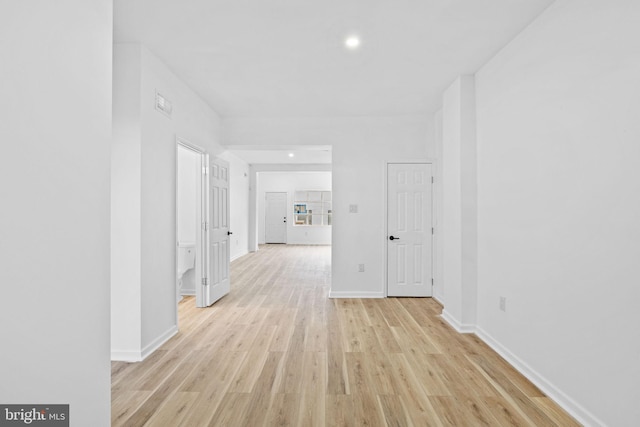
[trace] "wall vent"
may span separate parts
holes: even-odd
[[[172,103],[168,100],[162,95],[160,93],[156,92],[155,103],[155,107],[156,109],[169,117],[171,117],[172,111]]]

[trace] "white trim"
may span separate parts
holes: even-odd
[[[132,362],[138,362],[142,361],[141,351],[131,351],[115,350],[111,350],[111,361]]]
[[[198,154],[202,154],[207,153],[205,149],[197,145],[192,143],[186,139],[185,139],[181,137],[176,137],[176,143],[184,147],[193,151]]]
[[[433,295],[432,298],[436,301],[443,307],[445,306],[443,299],[440,295]],[[443,310],[444,312],[444,309]]]
[[[363,292],[354,291],[330,291],[329,298],[385,298],[384,292],[371,292],[367,291]]]
[[[444,320],[458,332],[461,333],[475,333],[477,328],[474,324],[465,324],[461,323],[445,309],[443,309],[441,316]]]
[[[579,422],[586,427],[593,426],[603,426],[606,424],[595,416],[562,391],[505,347],[479,326],[470,324],[462,324],[455,319],[448,311],[443,310],[441,317],[459,333],[474,333],[485,343],[503,358],[551,399]]]
[[[248,254],[250,252],[246,251],[244,251],[234,256],[230,259],[230,262],[232,262]]]
[[[178,328],[176,324],[171,327],[165,333],[158,337],[140,351],[136,350],[133,351],[129,350],[111,350],[111,361],[136,362],[141,362],[171,338],[178,333]]]
[[[143,360],[151,354],[160,347],[171,338],[178,333],[178,329],[177,325],[173,325],[173,326],[142,349],[141,356]]]
[[[181,288],[181,296],[195,296],[195,289],[189,289]]]
[[[388,297],[388,246],[387,242],[388,230],[388,172],[390,164],[430,164],[432,167],[432,177],[435,177],[437,164],[435,158],[428,158],[424,159],[398,160],[384,160],[384,199],[383,221],[384,225],[383,248],[384,248],[382,265],[383,267],[384,283],[383,298]],[[436,260],[435,255],[436,251],[435,242],[435,235],[431,234],[431,260],[432,264],[431,269],[432,278],[435,282],[435,272],[436,274],[435,264]],[[432,227],[436,227],[436,217],[435,204],[436,198],[435,185],[432,185],[431,194],[431,210],[432,208],[431,223]],[[434,293],[434,284],[432,283],[430,295],[427,297],[433,297]]]
[[[476,333],[478,337],[501,356],[510,364],[556,403],[582,424],[586,427],[591,426],[605,426],[603,422],[554,385],[548,380],[515,355],[480,327],[476,327]]]

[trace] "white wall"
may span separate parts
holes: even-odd
[[[308,190],[317,190],[332,191],[332,181],[331,172],[262,172],[258,174],[258,215],[258,235],[260,244],[265,243],[265,220],[266,216],[265,205],[266,192],[286,192],[288,201],[287,244],[331,245],[331,226],[294,226],[293,206],[295,191]]]
[[[479,297],[478,322],[483,337],[499,347],[584,422],[591,425],[634,426],[640,418],[640,343],[638,339],[640,288],[640,196],[640,25],[640,3],[632,1],[558,0],[538,19],[477,73]],[[506,312],[499,311],[499,296],[507,297]]]
[[[442,120],[441,128],[442,150],[442,210],[441,225],[438,229],[442,244],[442,278],[443,282],[442,295],[444,306],[443,316],[460,330],[473,329],[476,322],[477,290],[477,213],[475,89],[473,76],[466,75],[458,77],[444,93],[442,114],[438,117]]]
[[[179,244],[195,244],[196,238],[196,202],[197,204],[196,191],[198,182],[201,178],[199,171],[201,155],[190,149],[178,145],[177,173],[178,171],[177,183],[178,187],[177,192],[177,239]]]
[[[231,152],[226,151],[218,156],[229,162],[230,172],[230,230],[233,234],[230,237],[230,256],[232,261],[248,253],[249,231],[249,194],[250,172],[248,164]]]
[[[434,275],[433,297],[442,304],[444,303],[443,259],[444,258],[442,221],[443,219],[443,175],[442,171],[443,165],[442,161],[443,155],[443,143],[442,126],[443,112],[441,108],[434,115],[433,131],[434,139],[434,147],[436,162],[436,166],[434,170],[435,185],[434,188],[434,217],[433,221],[436,232],[433,237],[434,252],[433,277]]]
[[[141,176],[140,84],[140,60],[141,50],[139,45],[127,45],[113,50],[113,137],[111,147],[111,320],[111,352],[120,354],[119,358],[128,358],[123,355],[129,351],[140,354],[141,332],[141,289],[139,285],[141,278],[141,216]],[[117,64],[131,64],[125,68]]]
[[[223,138],[227,146],[255,145],[332,145],[333,171],[332,278],[331,297],[379,297],[384,295],[385,278],[384,269],[385,264],[386,226],[384,220],[385,200],[385,161],[396,161],[435,158],[435,151],[431,118],[412,116],[393,117],[326,118],[290,119],[224,119],[223,124]],[[360,213],[349,214],[349,204],[358,204]],[[365,263],[365,272],[358,273],[359,263]]]
[[[112,348],[112,357],[116,359],[137,360],[146,356],[176,332],[175,276],[176,226],[175,192],[176,174],[176,138],[179,137],[206,150],[213,156],[224,151],[220,145],[220,121],[216,113],[144,46],[125,44],[115,44],[114,76],[122,75],[131,70],[140,69],[139,110],[114,116],[114,136],[119,134],[117,130],[124,123],[137,123],[140,133],[140,163],[137,170],[140,176],[140,212],[132,212],[118,220],[140,222],[140,267],[136,258],[124,260],[128,265],[119,268],[140,271],[140,280],[129,278],[134,284],[135,293],[139,287],[141,297],[139,309],[134,322],[124,325],[116,320],[112,321],[113,336],[127,335],[141,325],[140,338],[132,348]],[[125,292],[129,285],[113,282],[112,286],[113,318],[117,320],[119,313],[115,308],[128,296]],[[154,108],[156,90],[174,104],[172,116],[168,117]],[[114,79],[114,97],[126,90],[126,82]],[[140,52],[136,55],[122,56],[117,52],[131,50]],[[111,245],[114,252],[127,249]],[[121,164],[112,164],[113,169],[117,170]]]
[[[0,189],[3,207],[0,211],[0,243],[2,296],[0,300],[0,401],[4,404],[34,404],[57,403],[70,404],[71,425],[109,426],[110,422],[109,299],[109,175],[111,124],[112,3],[107,0],[71,0],[56,2],[34,0],[3,5],[0,17],[0,50],[4,58],[0,70],[2,100],[0,104],[2,152],[0,159]]]

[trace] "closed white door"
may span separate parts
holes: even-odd
[[[206,195],[207,199],[205,217],[207,221],[202,225],[206,232],[206,275],[203,279],[201,285],[196,287],[201,291],[196,293],[196,302],[198,307],[210,306],[230,291],[230,258],[229,199],[229,165],[226,161],[219,159],[214,159],[210,161],[207,158],[208,167],[203,168],[205,179]]]
[[[432,245],[433,236],[432,219],[432,165],[427,163],[417,164],[388,164],[387,177],[387,278],[387,296],[427,297],[432,295]]]
[[[265,195],[265,243],[286,243],[287,239],[287,192],[267,192]]]

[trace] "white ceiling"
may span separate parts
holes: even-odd
[[[461,73],[473,73],[547,7],[554,0],[172,0],[115,0],[114,35],[116,42],[140,42],[148,47],[223,117],[322,117],[427,114],[439,108],[442,91]],[[361,48],[353,52],[344,48],[343,39],[350,34],[360,35],[362,42]]]
[[[332,164],[332,155],[330,146],[298,146],[294,147],[272,146],[267,149],[263,147],[243,146],[243,149],[231,149],[231,151],[249,164]],[[293,157],[289,156],[293,153]]]
[[[315,117],[425,115],[439,109],[443,90],[460,74],[473,73],[542,12],[554,0],[166,0],[114,0],[114,38],[116,42],[141,42],[156,54],[184,81],[224,118],[253,117]],[[248,163],[331,163],[331,152],[324,147],[308,147],[289,158],[290,147],[269,147],[258,151],[255,146],[232,151]],[[345,37],[359,35],[362,45],[353,52],[344,47]]]

